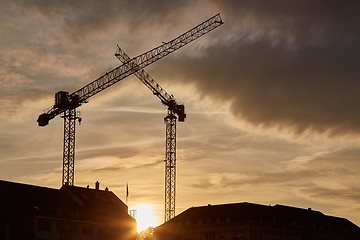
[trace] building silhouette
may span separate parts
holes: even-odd
[[[263,240],[360,240],[360,228],[348,220],[343,218],[325,215],[321,212],[310,209],[304,209],[280,205],[268,206],[244,202],[231,204],[201,206],[188,209],[169,221],[155,228],[155,236],[157,240]]]
[[[112,192],[108,190],[100,190],[98,181],[95,189],[72,186],[63,186],[59,189],[54,189],[50,188],[17,183],[0,180],[0,240],[54,240],[61,239],[67,234],[71,234],[71,239],[82,240],[115,240],[119,239],[124,240],[132,240],[136,238],[136,221],[128,213],[128,207]]]

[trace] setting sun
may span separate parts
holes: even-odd
[[[145,205],[140,205],[135,208],[137,213],[137,218],[136,216],[137,224],[137,231],[140,232],[147,229],[149,227],[156,227],[158,224],[158,220],[155,214],[152,206],[147,204],[143,204]]]

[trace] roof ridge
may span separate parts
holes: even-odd
[[[54,190],[58,190],[58,189],[46,186],[40,186],[27,183],[23,183],[15,182],[4,180],[0,180],[0,185],[1,183],[1,182],[5,184],[21,186],[25,187],[40,188],[44,188]]]

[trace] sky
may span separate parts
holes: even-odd
[[[197,0],[155,1],[137,0],[104,1],[86,0],[41,1],[0,0],[0,130],[0,179],[54,188],[61,188],[63,133],[63,120],[58,116],[45,127],[37,127],[37,117],[46,109],[54,104],[54,94],[61,90],[73,92],[121,64],[114,55],[117,44],[131,56],[135,56],[172,39],[218,13],[224,21],[223,25],[170,55],[148,66],[146,70],[167,92],[174,95],[177,101],[186,105],[187,120],[177,124],[176,215],[193,206],[245,202],[273,205],[278,204],[317,210],[329,215],[344,217],[360,226],[360,62],[359,1],[323,0],[255,0]],[[75,185],[85,187],[99,181],[102,189],[108,188],[125,202],[126,182],[129,186],[128,209],[134,209],[143,204],[152,205],[159,225],[164,219],[164,172],[166,107],[133,75],[93,97],[79,109],[83,120],[76,130]]]

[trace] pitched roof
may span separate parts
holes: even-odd
[[[270,206],[244,202],[240,203],[236,203],[195,207],[191,207],[169,221],[158,227],[160,228],[167,225],[193,225],[202,224],[225,223],[232,223],[248,221],[253,222],[299,225],[305,225],[313,227],[333,227],[345,229],[353,229],[360,233],[360,228],[355,224],[344,218],[324,215],[323,213],[309,209],[305,209],[281,205]]]
[[[101,216],[105,218],[108,218],[113,216],[131,218],[128,214],[128,209],[127,205],[122,202],[113,192],[105,190],[92,189],[73,186],[64,186],[59,190],[66,192],[71,199],[74,205],[73,208],[77,209],[78,211],[83,217],[88,218],[94,215]]]
[[[0,180],[0,214],[5,215],[21,215],[32,214],[36,212],[39,214],[48,214],[55,215],[54,209],[59,209],[60,203],[58,200],[60,199],[60,191],[56,189],[49,188],[11,182]]]
[[[30,215],[53,217],[64,217],[64,203],[66,199],[66,207],[71,208],[71,217],[77,219],[88,220],[118,217],[129,219],[131,218],[127,213],[127,207],[112,191],[94,189],[72,186],[64,186],[59,189],[55,189],[0,180],[0,215],[11,217]]]

